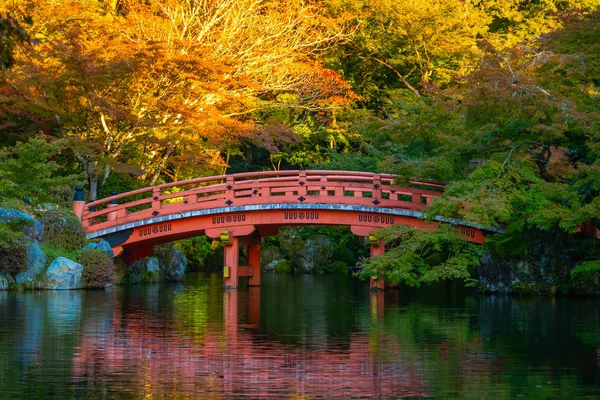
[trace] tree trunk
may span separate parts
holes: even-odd
[[[98,181],[98,177],[94,175],[88,175],[89,191],[90,201],[94,201],[97,200]]]

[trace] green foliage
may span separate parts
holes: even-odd
[[[460,236],[459,231],[449,226],[440,225],[435,229],[425,229],[419,230],[405,225],[395,225],[377,232],[376,237],[391,245],[391,249],[381,256],[367,259],[360,263],[362,270],[359,275],[363,280],[372,276],[385,277],[386,281],[405,284],[409,286],[418,286],[445,280],[455,279],[462,280],[470,284],[474,283],[469,270],[479,265],[479,258],[483,252],[481,246],[470,243]]]
[[[63,149],[65,144],[61,141],[47,142],[44,136],[29,139],[26,143],[19,143],[15,146],[0,152],[0,196],[10,198],[27,198],[34,204],[53,201],[64,204],[64,187],[75,187],[80,181],[78,175],[68,175],[63,167],[57,163],[56,158]]]
[[[531,163],[526,160],[521,160],[510,165],[505,165],[495,161],[490,161],[480,166],[465,180],[448,185],[443,196],[435,201],[427,212],[431,215],[444,215],[459,218],[486,226],[507,226],[506,234],[520,233],[525,229],[537,229],[545,231],[557,226],[568,232],[574,232],[578,226],[599,212],[600,201],[596,199],[591,203],[583,204],[575,186],[560,182],[547,182],[539,177]]]
[[[178,241],[175,245],[178,249],[182,251],[188,261],[188,265],[192,269],[199,269],[203,265],[205,260],[211,252],[211,241],[205,236],[200,236]]]
[[[28,256],[27,249],[27,244],[23,233],[19,231],[15,231],[8,225],[0,222],[0,270],[14,278],[19,272],[24,271],[27,267]]]
[[[349,268],[349,264],[342,260],[336,259],[334,255],[331,260],[319,267],[319,274],[344,274],[348,273]]]
[[[571,278],[581,278],[586,280],[591,281],[600,277],[600,260],[596,260],[592,261],[587,261],[582,263],[576,267],[571,271]]]
[[[82,277],[85,283],[86,287],[93,288],[101,288],[105,287],[109,284],[114,283],[116,276],[114,266],[109,257],[105,252],[95,249],[87,249],[80,252],[77,258],[78,262],[83,266]]]
[[[45,242],[41,242],[40,246],[46,257],[46,263],[48,267],[55,259],[59,257],[63,257],[67,258],[71,260],[77,260],[79,254],[81,250],[80,248],[74,249],[67,249],[63,248],[51,243]]]
[[[86,240],[85,236],[85,232],[78,218],[70,211],[65,211],[58,209],[54,209],[46,211],[41,219],[44,227],[44,233],[43,242],[68,250],[74,250],[79,249],[84,245]]]

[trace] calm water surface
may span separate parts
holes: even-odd
[[[263,287],[223,292],[220,276],[190,275],[185,284],[126,287],[103,291],[0,293],[0,398],[231,398],[235,397],[312,399],[319,398],[461,398],[484,399],[522,398],[539,399],[600,398],[600,301],[591,299],[552,299],[473,296],[451,285],[415,291],[393,290],[373,295],[365,284],[346,276],[264,276]]]

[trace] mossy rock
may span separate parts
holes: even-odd
[[[292,270],[292,266],[290,262],[288,261],[281,261],[274,265],[273,270],[274,273],[279,274],[291,274]]]

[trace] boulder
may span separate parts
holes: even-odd
[[[25,227],[24,232],[27,239],[30,240],[37,241],[42,240],[43,234],[43,224],[38,220],[32,216],[20,210],[12,209],[0,208],[0,222],[10,223],[11,222],[15,222],[21,219],[31,222],[31,226]]]
[[[294,272],[299,273],[317,273],[320,266],[324,265],[332,255],[334,250],[334,245],[328,237],[319,235],[310,238],[305,242],[303,247],[293,255]]]
[[[292,269],[291,262],[286,260],[281,254],[279,248],[275,246],[269,246],[261,248],[261,269],[263,273],[274,274],[272,273],[279,274],[291,273]]]
[[[17,274],[15,278],[17,284],[23,284],[29,281],[35,280],[37,276],[44,272],[46,265],[46,257],[39,244],[37,241],[35,241],[28,245],[28,264],[26,270]]]
[[[187,266],[187,260],[184,254],[180,250],[176,248],[172,248],[171,258],[170,256],[168,260],[161,260],[160,267],[161,275],[165,281],[177,282],[183,280],[185,271]]]
[[[274,246],[270,246],[266,247],[262,247],[261,250],[261,265],[267,265],[271,263],[276,260],[280,260],[283,259],[283,258],[278,247]]]
[[[145,266],[146,272],[149,274],[156,274],[157,277],[160,272],[160,264],[158,258],[154,257],[149,257],[151,258],[148,258]]]
[[[478,273],[480,288],[485,291],[495,293],[552,293],[558,290],[562,292],[569,290],[570,272],[580,256],[573,250],[575,246],[564,233],[540,233],[540,238],[525,253],[515,256],[505,256],[492,252],[486,248],[486,252],[481,258]]]
[[[147,257],[142,259],[137,260],[130,266],[126,275],[126,281],[133,284],[146,283],[158,282],[160,275],[160,263],[157,257]]]
[[[59,290],[76,289],[83,287],[82,276],[83,266],[75,262],[64,257],[57,257],[50,265],[46,271],[45,275],[46,279],[46,288]]]
[[[9,283],[9,279],[8,275],[4,274],[5,273],[0,272],[0,290],[8,290]]]
[[[111,246],[110,245],[107,241],[103,240],[97,243],[91,243],[82,248],[82,250],[92,249],[99,250],[100,250],[106,253],[109,257],[112,263],[113,261],[114,263],[114,253]]]
[[[300,228],[294,227],[281,227],[276,239],[279,241],[280,253],[286,258],[290,259],[294,257],[297,253],[301,251],[305,243],[301,236]]]

